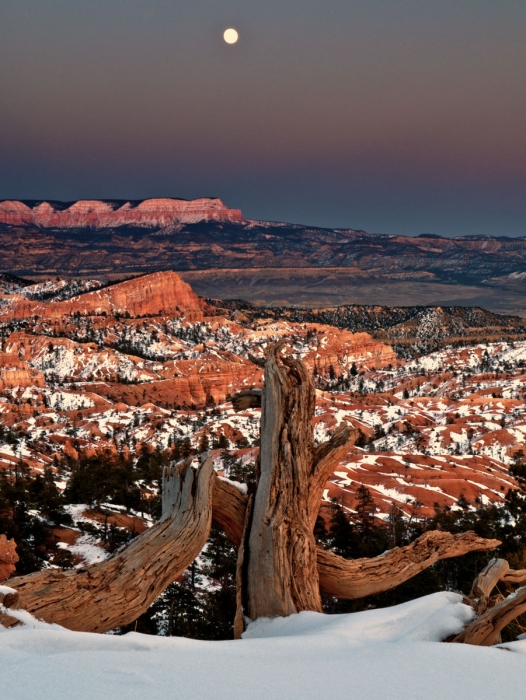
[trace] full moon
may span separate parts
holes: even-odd
[[[233,44],[237,42],[238,38],[238,33],[235,29],[231,28],[229,28],[225,30],[223,37],[226,43],[231,44]]]

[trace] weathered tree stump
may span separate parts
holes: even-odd
[[[377,558],[350,561],[317,547],[313,532],[327,478],[359,435],[344,425],[323,445],[314,444],[312,423],[315,405],[315,388],[305,365],[299,360],[280,357],[283,342],[270,349],[265,365],[265,389],[244,392],[232,402],[241,409],[262,403],[260,469],[255,494],[248,497],[214,473],[210,457],[195,472],[187,462],[165,470],[163,477],[163,516],[161,521],[104,562],[83,569],[64,572],[48,571],[8,580],[17,593],[5,597],[4,606],[24,608],[37,617],[77,630],[104,632],[135,620],[192,562],[207,542],[212,516],[239,549],[237,573],[238,607],[235,623],[236,637],[242,633],[246,617],[281,616],[305,610],[321,611],[320,589],[339,598],[357,598],[393,588],[441,559],[494,548],[500,542],[479,538],[473,533],[453,534],[438,532],[426,533],[409,546],[392,550]],[[17,623],[4,615],[3,624]],[[510,575],[524,573],[506,571],[506,581]]]
[[[245,538],[243,592],[244,612],[251,620],[261,617],[284,616],[304,610],[322,611],[317,566],[317,548],[313,531],[327,478],[358,433],[345,427],[337,432],[329,442],[317,447],[314,442],[312,421],[315,407],[315,388],[306,366],[298,360],[278,357],[284,343],[279,343],[270,349],[265,366],[265,381],[262,404],[261,429],[260,471],[253,509],[248,520],[248,532]]]
[[[80,631],[105,632],[133,621],[148,608],[167,586],[182,574],[203,548],[209,535],[212,512],[212,486],[213,462],[208,457],[197,471],[191,468],[188,461],[166,469],[164,475],[163,517],[161,521],[103,562],[85,568],[67,571],[47,570],[9,580],[9,587],[16,589],[17,597],[9,606],[25,609],[38,618]],[[7,626],[14,624],[16,620],[3,618],[0,622]]]

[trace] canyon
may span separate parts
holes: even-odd
[[[526,330],[520,317],[499,316],[481,309],[346,307],[311,310],[260,307],[241,302],[202,299],[172,270],[111,284],[97,280],[49,280],[35,284],[6,274],[0,281],[0,470],[9,476],[23,465],[35,475],[49,473],[62,490],[68,484],[69,470],[79,459],[104,454],[136,459],[145,454],[174,454],[173,449],[211,450],[218,473],[229,472],[225,454],[247,465],[257,460],[260,409],[249,404],[236,413],[230,399],[237,392],[263,386],[260,361],[271,344],[284,339],[286,354],[303,359],[315,377],[316,391],[315,437],[319,443],[343,423],[360,430],[361,439],[348,453],[326,483],[322,512],[328,519],[334,498],[352,515],[356,511],[360,488],[365,485],[372,495],[376,519],[387,520],[395,509],[410,519],[431,518],[436,507],[455,509],[502,503],[516,483],[508,468],[526,448]],[[90,523],[100,523],[101,514],[81,504],[69,506],[74,524],[55,529],[60,553],[69,552],[77,563],[105,556],[104,543],[93,534],[83,534]],[[146,515],[108,502],[101,509],[113,527],[137,531],[149,525]],[[138,487],[153,497],[157,487],[145,484]]]

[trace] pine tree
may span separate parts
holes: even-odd
[[[330,549],[337,554],[345,558],[350,559],[355,558],[359,556],[358,551],[359,547],[357,530],[345,513],[344,508],[336,501],[333,505],[333,514],[331,518],[331,522],[328,541]]]
[[[208,435],[205,433],[202,435],[199,443],[198,452],[202,454],[208,451],[210,447],[210,441]]]

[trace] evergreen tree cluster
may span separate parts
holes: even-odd
[[[5,534],[8,539],[14,538],[17,545],[17,552],[19,559],[16,569],[17,574],[22,575],[39,570],[49,562],[65,568],[72,566],[72,558],[69,552],[61,550],[57,547],[57,540],[52,531],[54,527],[71,523],[71,518],[64,508],[65,500],[56,486],[52,472],[48,469],[42,474],[32,475],[27,465],[21,462],[13,467],[10,474],[5,471],[0,471],[0,534]]]
[[[102,502],[125,506],[127,510],[145,513],[153,517],[160,517],[160,488],[163,468],[174,458],[169,451],[151,450],[144,444],[136,460],[131,457],[125,457],[123,453],[115,453],[108,451],[89,456],[81,454],[78,460],[69,460],[69,479],[63,495],[67,503],[86,503],[100,511]],[[150,487],[147,491],[144,487]]]

